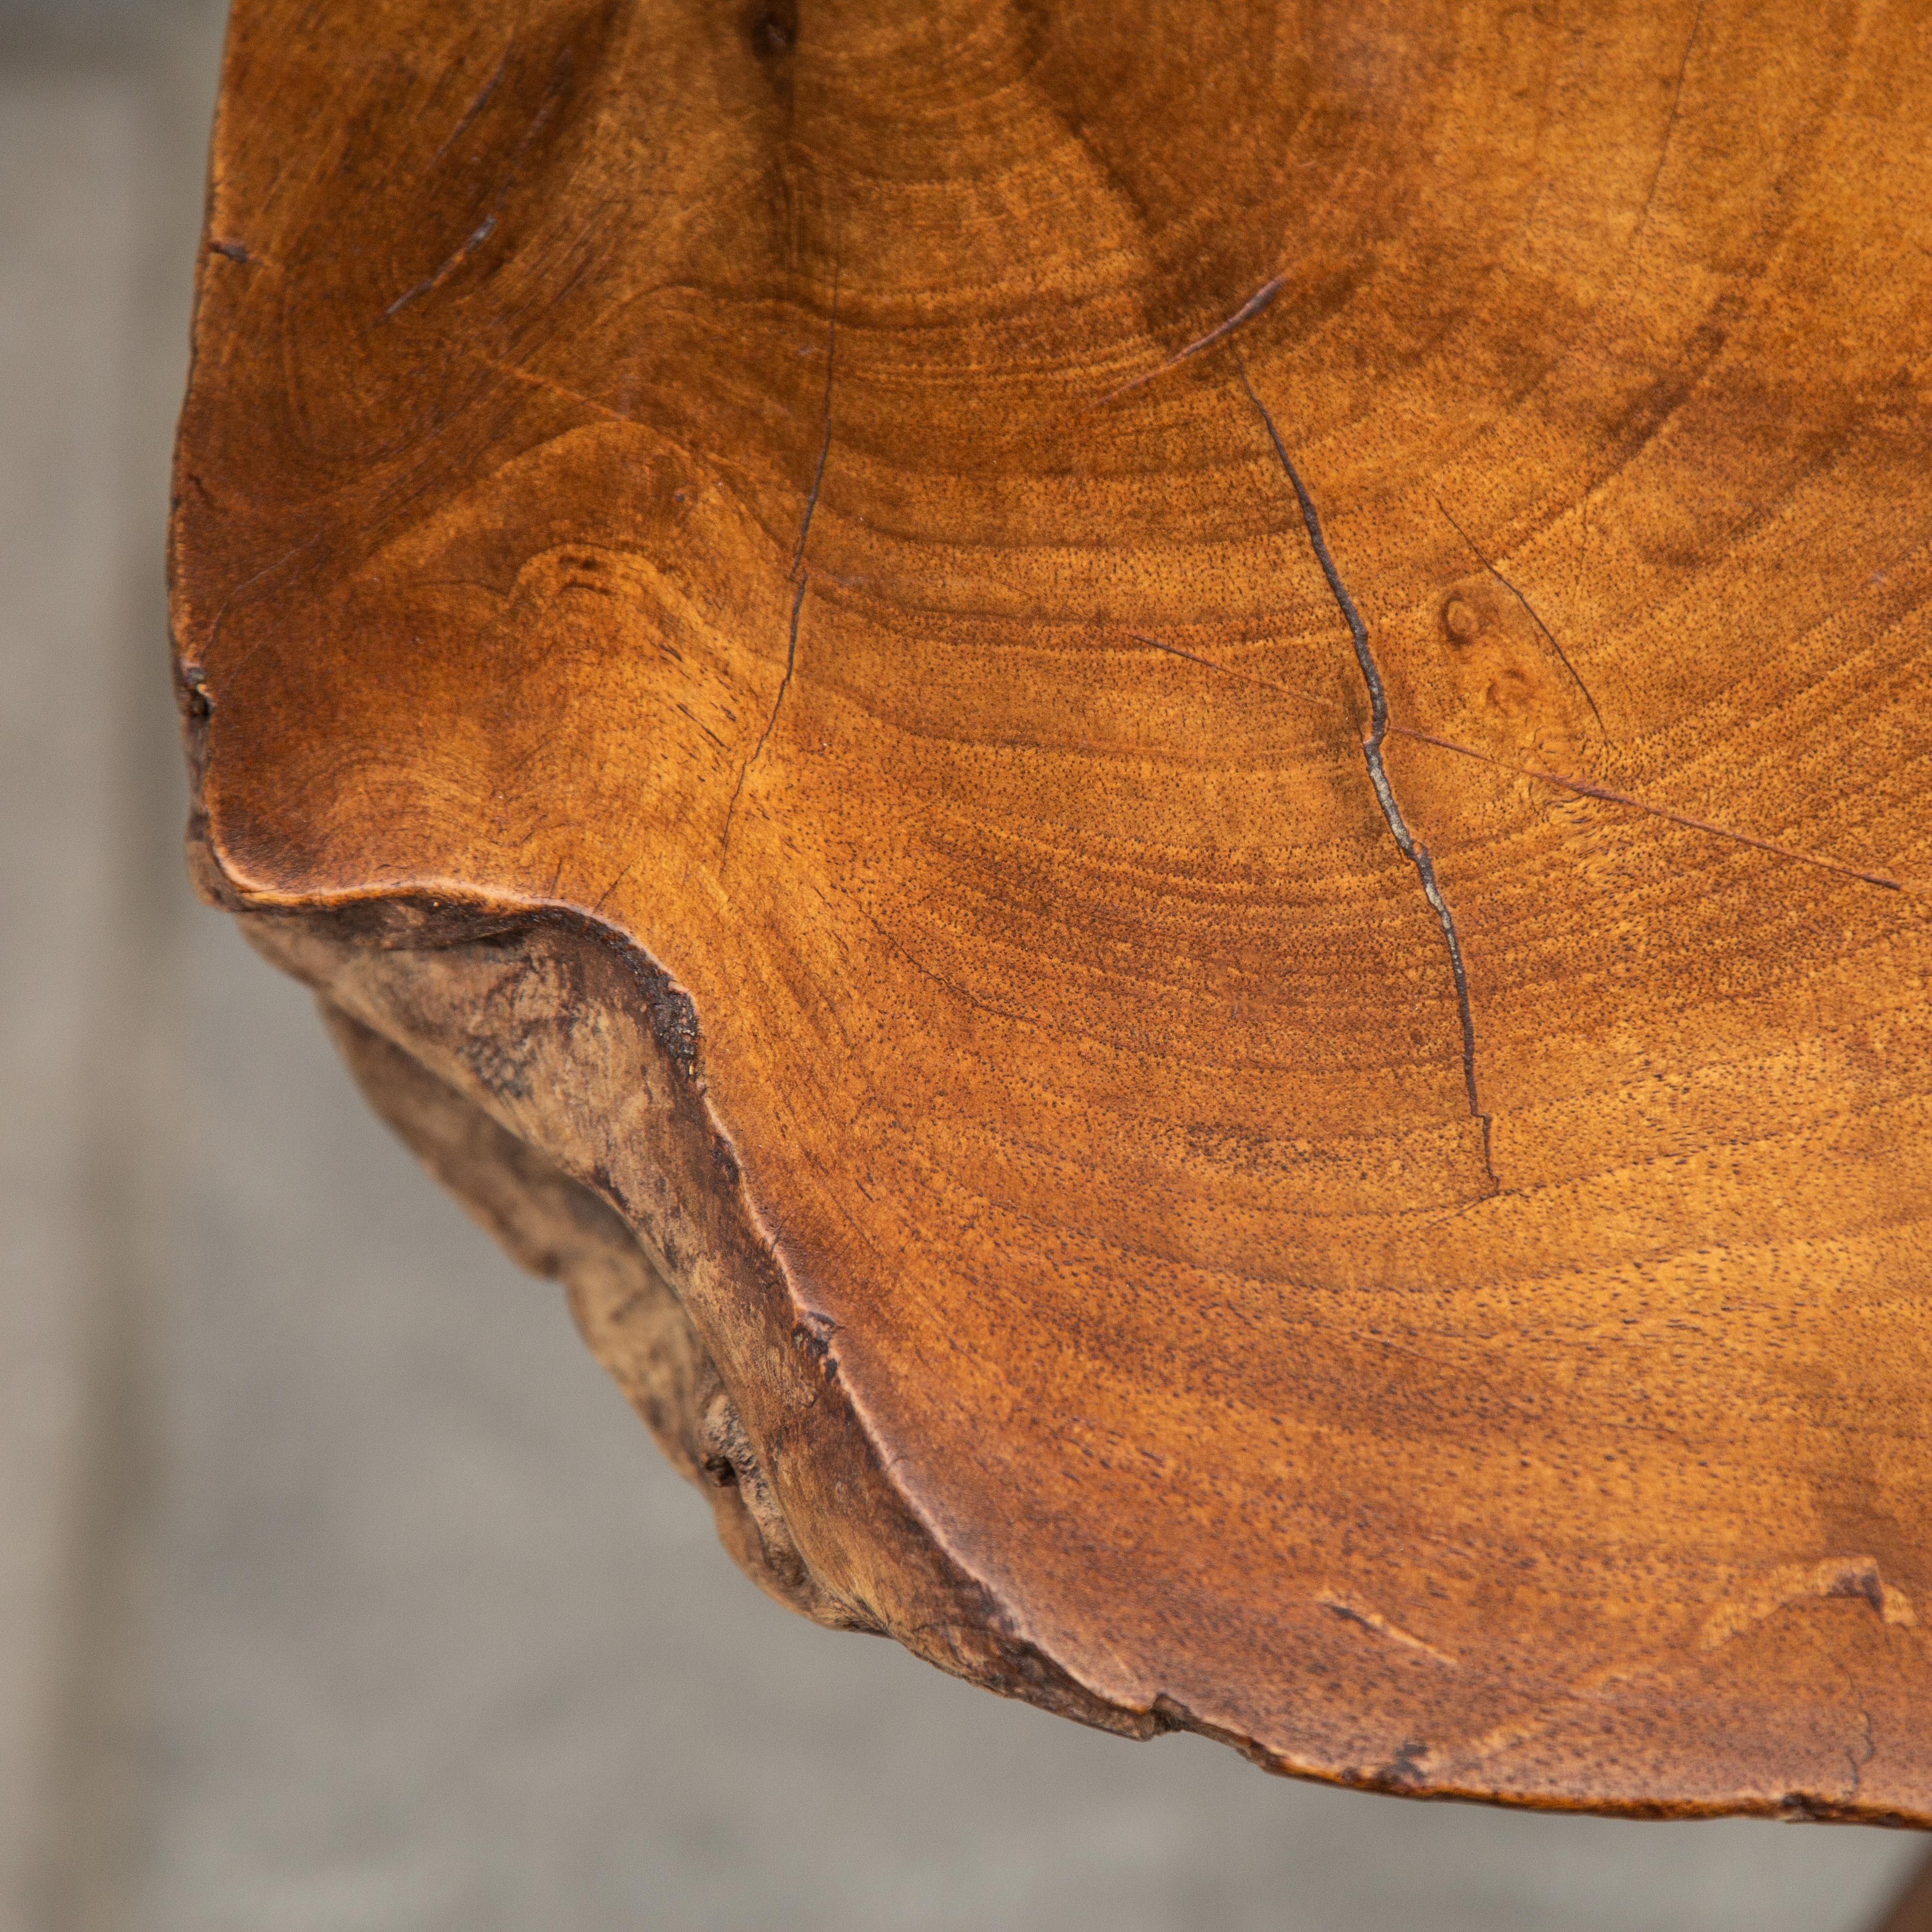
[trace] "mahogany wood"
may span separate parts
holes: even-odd
[[[1126,1732],[1203,1730],[1276,1769],[1394,1790],[1622,1811],[1932,1820],[1932,37],[1906,0],[237,0],[217,133],[173,540],[175,620],[203,885],[324,994],[378,1102],[520,1251],[570,1276],[585,1327],[690,1472],[723,1490],[727,1540],[774,1593],[826,1622],[886,1630],[948,1670]]]

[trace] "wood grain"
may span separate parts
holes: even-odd
[[[1932,44],[1911,5],[1766,0],[862,4],[239,0],[218,118],[173,540],[175,618],[202,881],[347,1012],[620,1215],[676,1296],[755,1467],[793,1601],[1091,1722],[1222,1736],[1272,1768],[1394,1790],[1568,1807],[1932,1821]]]

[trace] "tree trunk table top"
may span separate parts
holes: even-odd
[[[580,1323],[766,1588],[821,1622],[884,1632],[966,1678],[1126,1733],[1197,1729],[1276,1769],[1388,1790],[1555,1806],[1932,1821],[1932,46],[1918,8],[1844,0],[806,4],[621,0],[238,0],[218,118],[173,533],[175,620],[202,887],[309,982],[374,1102],[524,1259],[566,1278]]]

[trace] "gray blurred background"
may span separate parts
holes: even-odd
[[[0,0],[0,1927],[5,1932],[496,1932],[620,1928],[1846,1928],[1872,1923],[1922,1846],[1877,1831],[1742,1823],[1644,1826],[1414,1804],[1286,1784],[1194,1738],[1129,1745],[961,1687],[880,1641],[819,1632],[768,1604],[713,1546],[706,1504],[675,1479],[575,1338],[555,1289],[519,1276],[364,1111],[308,1006],[188,893],[178,854],[184,799],[166,671],[161,534],[223,10],[205,0]]]

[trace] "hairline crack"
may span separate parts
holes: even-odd
[[[758,761],[776,725],[794,674],[802,607],[812,578],[803,566],[807,544],[826,470],[832,434],[832,395],[836,358],[838,304],[841,262],[836,258],[828,327],[821,442],[788,573],[795,586],[790,609],[785,666],[769,716],[749,756],[742,764],[728,808],[721,839],[720,870],[728,856],[729,842],[734,814],[749,770]]]
[[[1176,368],[1224,340],[1234,331],[1263,312],[1285,286],[1288,278],[1286,274],[1277,274],[1259,288],[1236,311],[1202,335],[1181,347],[1160,364],[1133,376],[1100,399],[1099,407],[1106,406]]]
[[[1510,593],[1555,652],[1588,704],[1599,730],[1607,740],[1610,736],[1593,694],[1570,658],[1565,650],[1523,592],[1476,544],[1439,496],[1434,498],[1437,507],[1466,548],[1487,573]]]
[[[1315,503],[1292,462],[1270,413],[1255,389],[1238,346],[1234,356],[1244,390],[1260,417],[1284,472],[1294,494],[1310,542],[1336,604],[1348,628],[1356,658],[1370,701],[1371,730],[1361,744],[1369,775],[1387,826],[1398,848],[1414,868],[1442,930],[1452,974],[1461,1029],[1462,1070],[1470,1117],[1480,1126],[1484,1166],[1492,1192],[1499,1186],[1491,1159],[1491,1119],[1480,1104],[1477,1072],[1474,1027],[1466,969],[1454,916],[1438,884],[1430,853],[1407,827],[1388,775],[1382,748],[1389,727],[1386,692],[1369,640],[1366,627],[1328,548]]]

